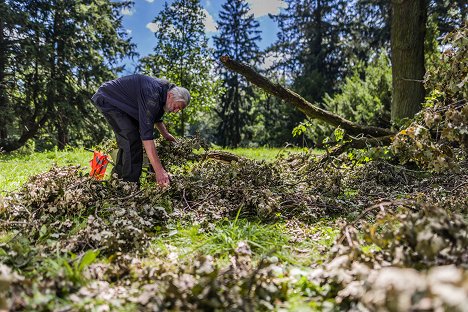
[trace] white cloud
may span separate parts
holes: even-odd
[[[284,60],[285,56],[276,54],[277,53],[270,52],[264,57],[263,62],[260,66],[263,69],[267,70],[271,68],[272,66],[276,64],[282,60]]]
[[[123,15],[132,16],[135,12],[135,10],[129,8],[125,8],[121,10],[121,14]]]
[[[152,3],[155,1],[153,0],[146,0],[147,2]]]
[[[281,8],[286,8],[287,4],[281,0],[248,0],[249,6],[250,4],[251,11],[255,16],[257,18],[266,15],[270,14],[268,13],[274,14],[278,14]]]
[[[132,30],[130,29],[126,29],[126,32],[130,37],[132,33]]]
[[[146,28],[147,28],[152,32],[154,33],[158,31],[160,28],[159,24],[155,23],[151,23],[153,22],[146,24]]]
[[[202,9],[205,14],[205,20],[204,22],[205,26],[205,30],[208,32],[215,32],[217,31],[216,27],[216,23],[213,18],[210,14],[206,9]]]

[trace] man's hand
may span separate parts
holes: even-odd
[[[155,171],[156,179],[157,183],[162,187],[164,187],[169,186],[170,182],[168,173],[166,171],[163,167],[158,156],[154,141],[152,140],[143,140],[143,144],[146,151],[148,157],[152,166]]]
[[[176,138],[170,134],[168,132],[165,136],[164,134],[164,138],[169,141],[174,142],[176,142]]]
[[[159,186],[164,187],[166,187],[170,185],[170,179],[168,174],[164,169],[160,169],[155,172],[156,176],[156,180]]]
[[[175,137],[170,134],[167,130],[164,123],[162,122],[157,122],[155,125],[158,130],[163,137],[167,140],[173,142],[175,142],[176,141]]]

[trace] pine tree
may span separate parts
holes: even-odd
[[[22,12],[22,17],[14,23],[14,31],[9,32],[8,39],[15,43],[6,58],[5,71],[14,83],[7,86],[12,112],[12,119],[8,121],[7,129],[11,129],[10,134],[0,142],[6,151],[14,150],[25,144],[28,139],[42,134],[44,143],[49,146],[57,145],[61,148],[70,143],[94,142],[104,136],[106,127],[90,101],[91,96],[102,82],[114,78],[121,67],[116,65],[123,57],[133,55],[134,47],[127,38],[121,22],[121,9],[130,6],[130,2],[112,2],[108,0],[55,0],[51,1],[41,0],[21,0],[6,2],[10,10]]]
[[[257,43],[260,39],[259,23],[255,20],[253,14],[249,13],[250,8],[245,0],[231,0],[222,5],[222,9],[219,14],[218,25],[219,36],[214,36],[215,53],[215,57],[218,58],[223,55],[228,55],[233,58],[242,62],[255,66],[259,63],[260,51]],[[223,81],[223,85],[227,90],[222,96],[220,106],[216,108],[217,115],[221,120],[218,127],[218,143],[224,146],[230,146],[237,147],[241,142],[243,137],[247,137],[251,134],[244,128],[252,122],[251,109],[254,96],[254,91],[251,85],[240,75],[227,70],[219,66],[218,71]]]
[[[208,40],[205,34],[204,25],[205,14],[198,0],[177,0],[169,6],[166,1],[164,8],[153,21],[161,29],[155,32],[156,42],[154,53],[140,60],[140,68],[146,74],[167,79],[173,83],[187,88],[191,94],[191,104],[177,116],[167,116],[171,123],[176,126],[178,135],[186,135],[186,123],[193,125],[202,115],[210,110],[216,101],[216,94],[218,86],[216,80],[211,74],[213,67],[213,61],[211,57],[211,51],[208,47]]]
[[[299,8],[298,9],[299,3],[297,0],[284,0],[286,8],[276,15],[269,14],[271,18],[278,24],[279,31],[277,34],[277,39],[275,43],[268,48],[266,52],[272,59],[273,63],[269,69],[274,70],[281,79],[285,81],[294,79],[300,74],[301,68],[299,57],[300,53],[305,47],[303,38],[302,27],[298,24],[300,20],[296,18]]]
[[[287,7],[280,14],[271,17],[278,22],[279,32],[277,41],[270,47],[269,51],[275,51],[282,58],[274,65],[290,72],[282,75],[292,80],[292,88],[308,99],[314,101],[319,101],[325,93],[333,93],[336,89],[336,82],[344,77],[344,61],[342,43],[347,29],[346,16],[349,5],[347,1],[339,0],[286,0]]]

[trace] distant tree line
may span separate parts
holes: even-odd
[[[199,0],[175,0],[156,15],[153,21],[161,29],[155,32],[155,46],[152,54],[138,60],[137,72],[166,78],[191,90],[193,102],[187,110],[175,117],[167,116],[168,125],[180,136],[198,133],[221,146],[280,145],[289,142],[300,144],[305,139],[319,142],[329,134],[330,128],[322,124],[309,122],[304,115],[283,102],[256,89],[241,76],[224,68],[217,60],[223,54],[252,66],[272,79],[285,85],[321,107],[356,122],[388,128],[416,112],[425,95],[420,81],[425,69],[439,52],[439,38],[455,28],[463,27],[468,7],[464,1],[426,0],[405,1],[361,0],[284,0],[286,6],[279,14],[269,16],[278,24],[277,40],[263,52],[259,47],[261,32],[246,0],[225,0],[217,21],[218,33],[213,39],[213,48],[209,47],[204,28],[205,15]],[[89,0],[0,0],[0,147],[5,151],[13,151],[32,141],[39,148],[64,147],[68,145],[90,145],[110,136],[107,126],[90,101],[91,96],[102,82],[121,75],[123,58],[136,58],[135,47],[122,25],[122,10],[133,6],[131,1]],[[416,53],[412,60],[397,53],[411,48]],[[405,30],[410,19],[412,29],[418,29],[416,37],[410,37]],[[391,61],[402,72],[390,71]]]

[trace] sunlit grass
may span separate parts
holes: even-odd
[[[89,162],[92,157],[92,153],[79,148],[62,151],[58,151],[38,152],[30,154],[0,154],[0,193],[17,190],[31,176],[47,171],[54,166],[80,165],[85,167],[89,166]]]
[[[264,224],[244,219],[237,219],[233,220],[226,220],[216,223],[212,229],[208,230],[197,225],[189,227],[185,226],[178,226],[164,235],[153,241],[153,248],[166,255],[172,251],[174,247],[180,257],[184,258],[193,256],[194,253],[199,253],[205,255],[211,255],[222,261],[227,260],[229,256],[233,255],[241,242],[247,243],[251,249],[253,255],[258,258],[264,256],[276,256],[280,259],[286,261],[290,260],[289,251],[284,248],[288,245],[289,237],[285,232],[284,225],[280,223],[272,224]]]
[[[309,151],[308,149],[304,148],[295,147],[281,148],[275,148],[260,147],[256,148],[246,148],[226,149],[223,150],[233,153],[237,155],[256,160],[273,160],[280,155],[285,155],[288,153],[301,153]],[[324,152],[320,150],[312,150],[313,153],[317,154],[321,154]]]

